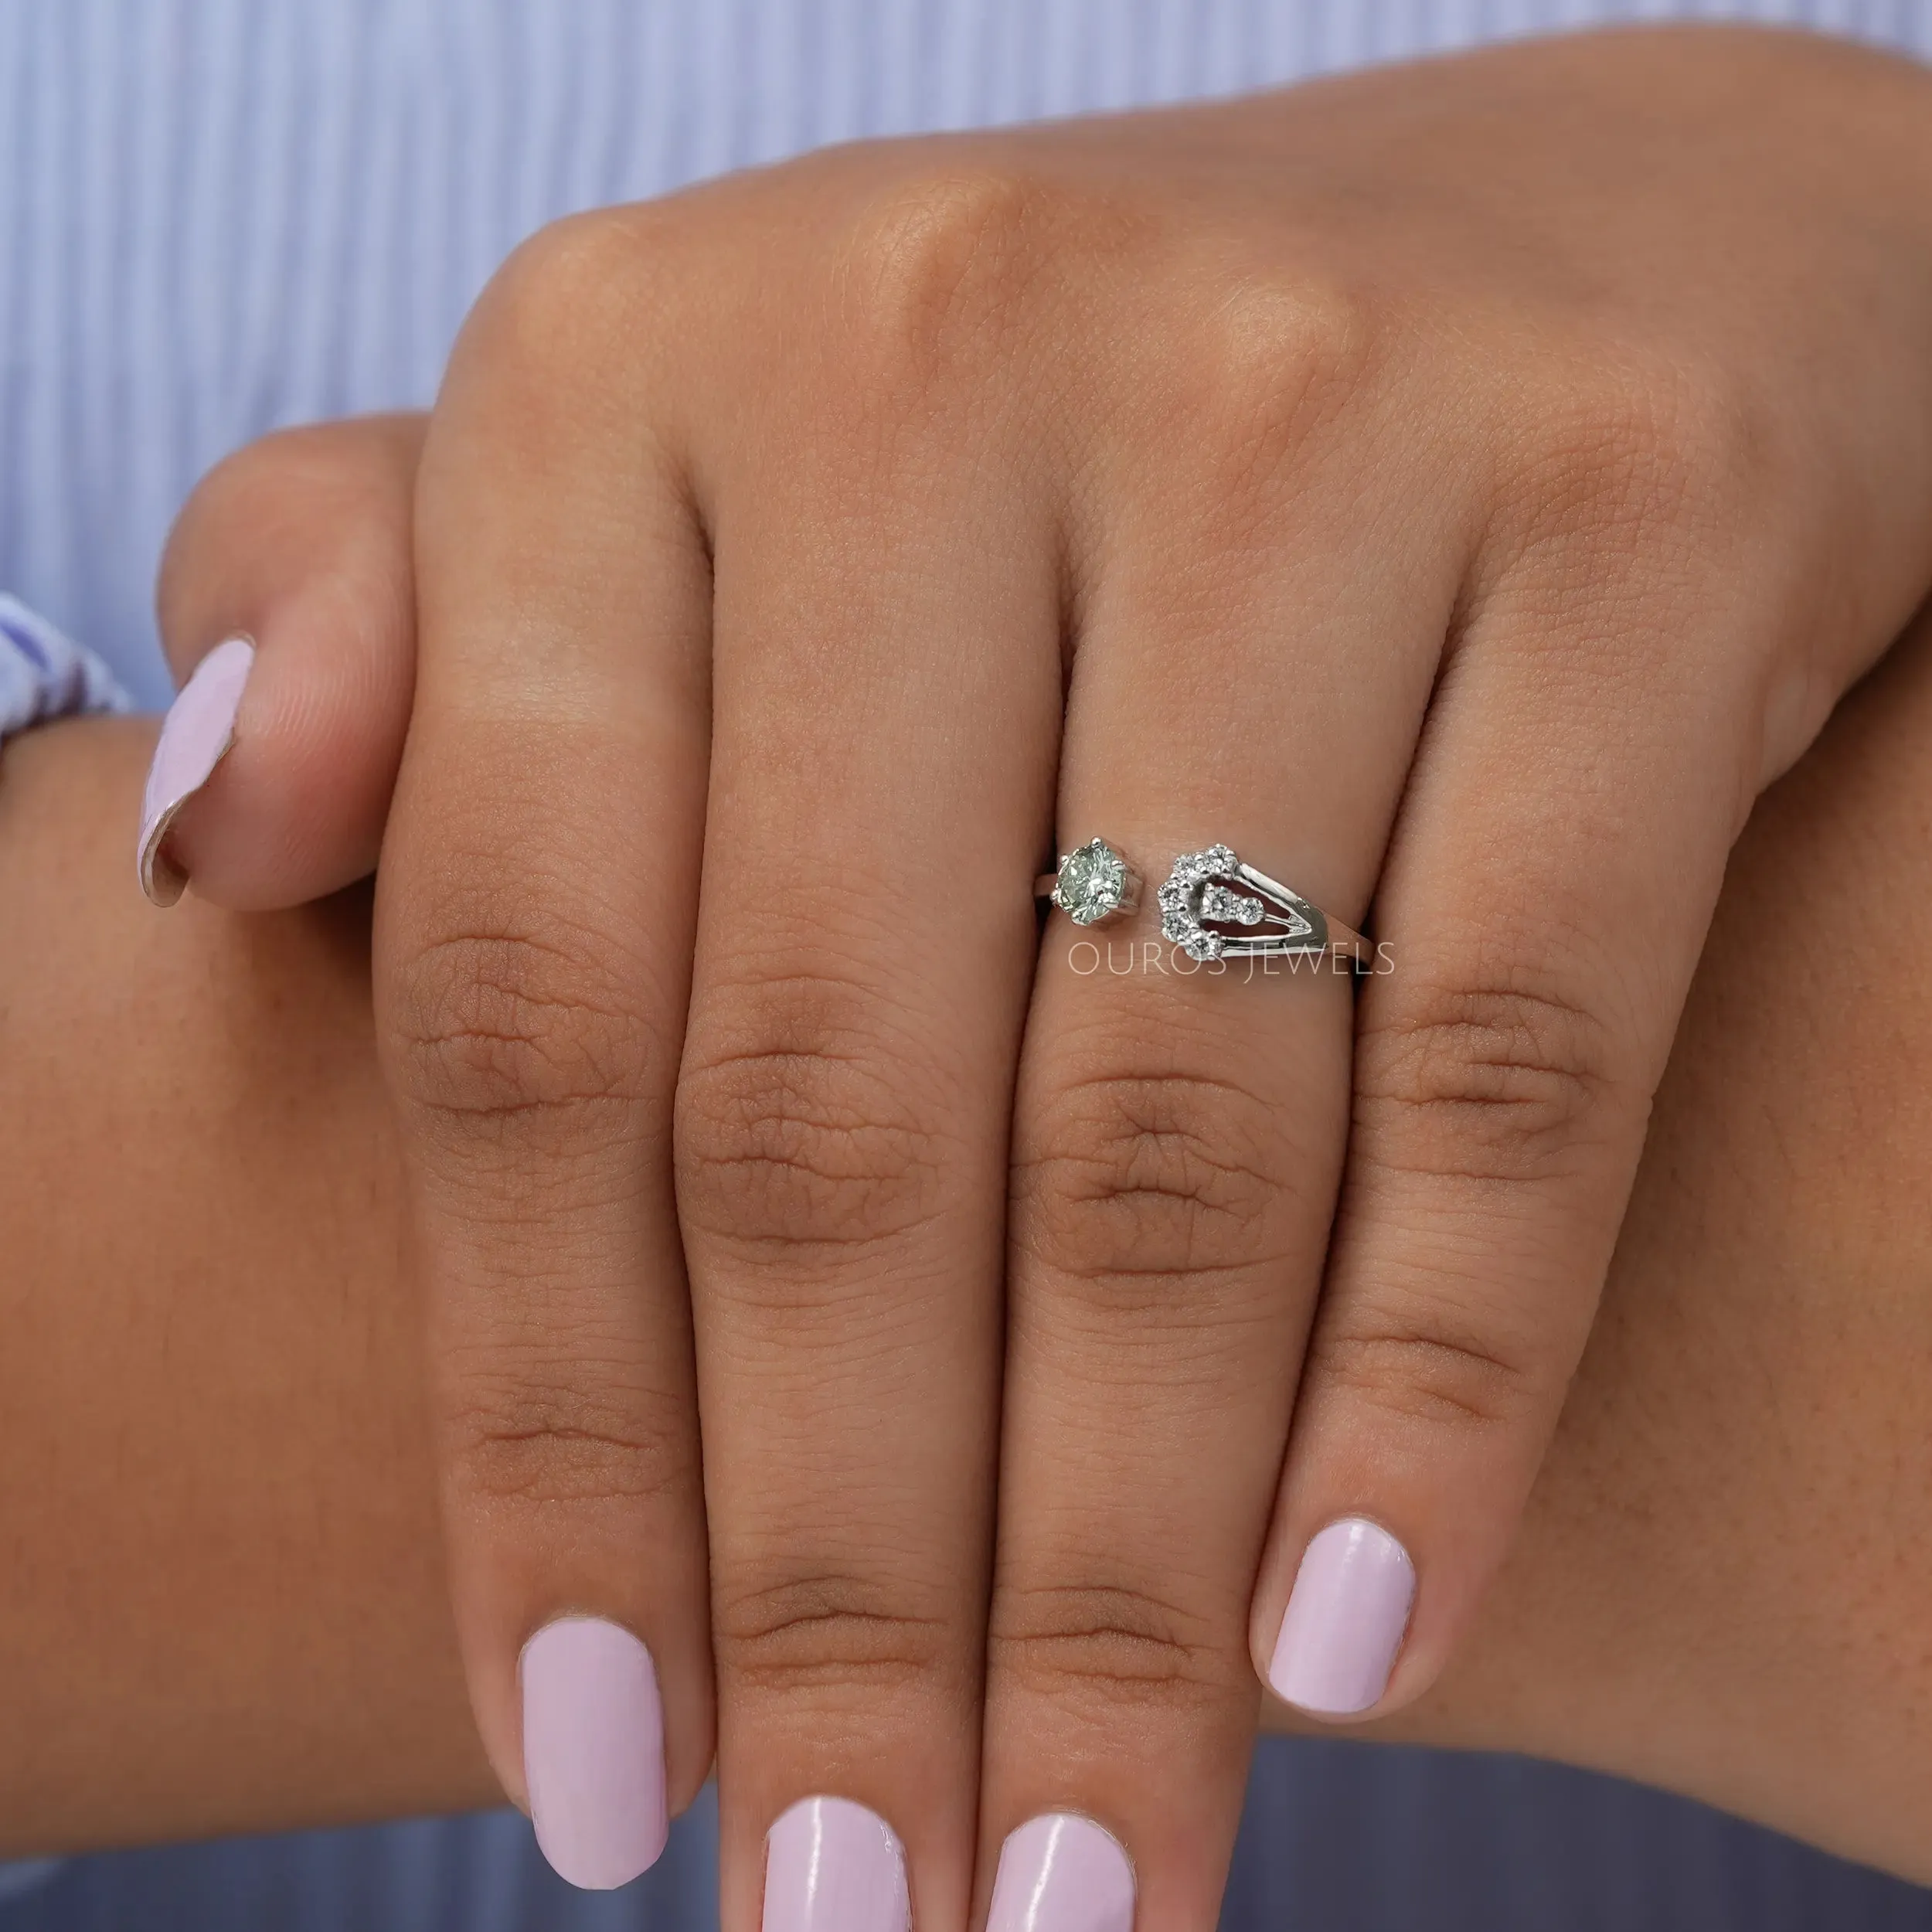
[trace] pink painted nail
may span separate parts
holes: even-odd
[[[181,808],[203,787],[233,742],[235,720],[242,693],[254,662],[253,645],[239,635],[219,644],[201,661],[165,716],[147,782],[138,849],[138,871],[142,890],[157,906],[170,906],[179,900],[188,882],[186,876],[164,851],[168,832]]]
[[[1131,1867],[1124,1848],[1111,1835],[1090,1820],[1073,1814],[1058,1813],[1036,1816],[1009,1834],[1002,1850],[986,1932],[1131,1932],[1135,1907],[1135,1886]]]
[[[810,1797],[792,1806],[774,1824],[767,1836],[762,1932],[908,1932],[912,1920],[903,1855],[899,1839],[882,1818],[864,1806],[838,1797]]]
[[[1367,1711],[1382,1698],[1404,1635],[1415,1590],[1414,1566],[1401,1543],[1385,1529],[1362,1518],[1346,1518],[1330,1524],[1313,1537],[1303,1555],[1267,1673],[1271,1687],[1284,1700],[1315,1715],[1343,1716]]]
[[[582,1889],[609,1889],[626,1883],[654,1865],[665,1847],[668,1828],[661,1702],[655,1668],[646,1646],[625,1629],[601,1618],[577,1615],[553,1621],[529,1639],[520,1658],[526,1779],[536,1841],[559,1875]]]

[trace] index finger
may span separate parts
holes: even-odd
[[[444,1519],[458,1638],[484,1743],[508,1791],[526,1800],[550,1862],[580,1886],[621,1884],[655,1860],[672,1808],[694,1794],[710,1762],[713,1728],[704,1531],[688,1308],[671,1185],[669,1119],[686,1002],[706,767],[709,587],[704,542],[672,454],[645,429],[657,414],[658,289],[620,214],[560,224],[512,260],[466,326],[428,437],[417,503],[420,663],[411,732],[378,878],[378,1028],[403,1140],[424,1276]]]

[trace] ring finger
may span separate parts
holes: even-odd
[[[1352,543],[1322,539],[1287,505],[1270,543],[1227,545],[1225,518],[1176,516],[1172,501],[1108,533],[1069,700],[1060,810],[1070,841],[1103,831],[1147,874],[1138,913],[1090,932],[1056,918],[1041,957],[1016,1104],[1005,1435],[988,1689],[981,1883],[991,1885],[992,1932],[1124,1932],[1212,1926],[1232,1844],[1257,1703],[1247,1617],[1332,1214],[1346,1126],[1352,1010],[1345,957],[1199,963],[1163,940],[1157,892],[1176,855],[1226,841],[1242,859],[1347,921],[1361,920],[1454,591],[1441,546],[1415,544],[1408,573],[1369,568],[1367,529]]]

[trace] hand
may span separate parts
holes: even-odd
[[[430,438],[420,502],[423,680],[386,862],[381,992],[440,1312],[447,1515],[472,1692],[498,1767],[517,1789],[516,1645],[555,1611],[587,1608],[643,1633],[668,1686],[702,1673],[665,1138],[677,1086],[679,1189],[703,1389],[731,1923],[754,1910],[760,1833],[792,1800],[828,1790],[865,1801],[905,1840],[922,1924],[957,1922],[1010,1828],[1065,1811],[1097,1817],[1131,1852],[1142,1927],[1211,1920],[1254,1701],[1246,1656],[1309,1708],[1393,1709],[1434,1676],[1503,1550],[1588,1324],[1676,1012],[1737,824],[1921,594],[1927,577],[1923,77],[1888,62],[1791,39],[1713,33],[1531,46],[1185,114],[841,153],[551,231],[505,271],[468,328]],[[1360,996],[1348,1179],[1260,1586],[1247,1613],[1340,1165],[1349,1015],[1338,981],[1081,976],[1058,928],[1043,951],[1018,1056],[1032,940],[1019,891],[1057,824],[1061,850],[1100,828],[1158,877],[1166,854],[1220,838],[1352,923],[1370,897],[1394,967]],[[1018,1060],[1003,1437],[989,1641],[975,1614],[992,1460],[1003,1137]],[[702,1716],[673,1717],[673,1785],[702,1770]],[[781,1831],[770,1866],[774,1910],[803,1879]]]
[[[451,1812],[492,1801],[449,1628],[392,1129],[373,1064],[366,893],[269,920],[189,906],[159,918],[132,901],[124,851],[152,721],[88,719],[32,733],[7,746],[0,782],[0,1039],[9,1105],[0,1111],[0,1323],[15,1345],[0,1353],[0,1540],[9,1553],[0,1650],[32,1664],[0,1679],[0,1856]],[[1917,888],[1932,784],[1932,623],[1920,623],[1840,709],[1800,767],[1760,803],[1739,845],[1672,1053],[1598,1318],[1510,1560],[1437,1689],[1365,1733],[1549,1757],[1658,1782],[1923,1883],[1932,1878],[1932,1658],[1915,1639],[1932,1587],[1932,1546],[1919,1532],[1932,1470],[1923,1396],[1932,1334],[1923,1198],[1932,1080],[1932,996],[1909,963],[1932,945],[1932,906]],[[1357,1825],[1335,1853],[1403,1853],[1401,1816]],[[209,553],[216,571],[249,556],[246,499],[234,546]]]

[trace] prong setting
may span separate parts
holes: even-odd
[[[1120,853],[1104,839],[1097,838],[1061,857],[1049,896],[1052,903],[1066,911],[1076,924],[1094,927],[1134,910],[1140,901],[1140,877]]]

